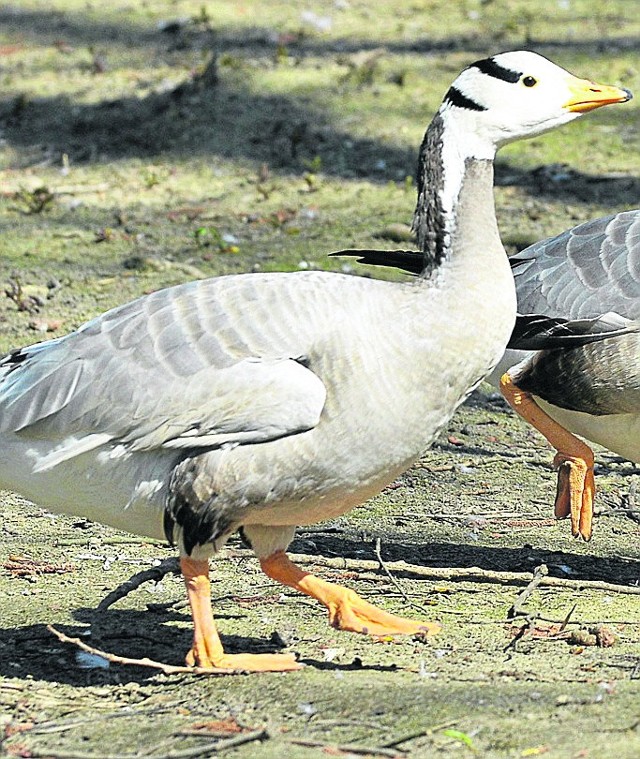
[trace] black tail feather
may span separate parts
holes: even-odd
[[[417,251],[407,250],[378,250],[356,249],[346,249],[328,254],[331,256],[344,256],[357,257],[357,262],[366,264],[398,268],[406,272],[417,275],[424,271],[425,265],[423,254]]]

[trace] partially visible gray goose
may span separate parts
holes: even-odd
[[[554,462],[559,471],[555,510],[557,517],[571,516],[572,533],[589,541],[592,534],[593,499],[595,492],[593,451],[576,434],[601,445],[636,463],[640,463],[640,210],[633,210],[587,222],[554,237],[535,244],[512,257],[519,311],[526,314],[543,314],[545,318],[530,317],[513,333],[508,349],[492,376],[514,409],[538,429],[557,450]]]
[[[299,665],[291,655],[225,654],[209,606],[208,558],[241,528],[267,575],[317,599],[328,608],[330,623],[337,628],[378,635],[434,631],[438,625],[403,619],[381,611],[345,588],[325,582],[295,567],[284,554],[297,526],[337,516],[374,495],[417,460],[463,399],[499,360],[513,327],[516,307],[513,280],[496,225],[492,191],[494,154],[501,144],[564,124],[587,110],[628,99],[626,91],[581,80],[534,53],[512,51],[470,65],[454,82],[426,133],[421,150],[415,225],[423,252],[422,275],[412,283],[392,283],[323,272],[239,275],[196,282],[159,291],[101,315],[66,337],[10,352],[0,363],[0,485],[53,510],[80,515],[139,534],[167,538],[178,545],[194,623],[194,643],[186,661],[201,667],[251,671],[296,669]]]

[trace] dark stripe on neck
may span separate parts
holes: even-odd
[[[515,71],[504,67],[499,64],[492,58],[485,58],[474,63],[469,67],[475,67],[483,73],[506,82],[513,83],[518,82],[522,75],[522,72]]]
[[[487,108],[468,97],[455,87],[451,86],[445,95],[444,101],[446,103],[460,108],[477,111],[486,111]]]
[[[444,187],[444,169],[442,155],[444,124],[441,115],[437,113],[425,134],[420,150],[417,178],[418,195],[412,228],[417,238],[418,245],[423,255],[422,276],[426,277],[441,264],[447,255],[445,221],[441,197]]]

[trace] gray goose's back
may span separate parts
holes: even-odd
[[[511,258],[516,284],[519,312],[571,319],[591,318],[607,312],[614,312],[628,319],[640,319],[640,210],[632,210],[583,223],[555,237],[535,243]]]

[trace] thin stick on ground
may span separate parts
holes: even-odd
[[[381,539],[377,538],[375,542],[375,554],[380,568],[400,594],[408,606],[413,608],[422,612],[426,612],[425,607],[412,601],[396,579],[388,569],[381,556]]]
[[[148,753],[142,754],[138,753],[124,754],[99,754],[80,752],[60,753],[49,750],[30,749],[29,753],[30,757],[42,757],[48,759],[139,759],[143,756],[152,756],[156,759],[189,759],[197,757],[205,757],[210,754],[217,753],[251,742],[271,738],[266,728],[261,728],[256,730],[244,733],[225,739],[217,740],[206,745],[200,745],[186,749],[162,753],[154,753],[153,747]]]
[[[435,733],[445,729],[450,728],[458,724],[459,720],[450,720],[410,734],[401,738],[388,742],[382,745],[383,748],[395,748],[401,744],[423,737],[430,737]]]
[[[528,573],[487,570],[478,567],[464,568],[436,568],[414,565],[403,561],[389,562],[383,561],[380,555],[380,544],[378,539],[375,550],[377,561],[348,559],[341,557],[328,557],[310,554],[289,554],[291,560],[299,564],[314,564],[318,566],[343,570],[358,570],[385,574],[408,604],[424,612],[424,607],[412,603],[391,572],[399,573],[416,578],[450,581],[472,581],[503,584],[530,584],[534,578]],[[147,581],[160,581],[165,575],[178,570],[178,560],[174,556],[162,561],[158,566],[139,572],[106,596],[98,605],[97,610],[102,612]],[[530,591],[539,586],[577,589],[593,589],[623,594],[640,595],[640,587],[619,585],[597,580],[584,580],[552,577],[545,575],[538,579]],[[520,607],[529,595],[520,599]]]
[[[218,739],[209,745],[199,747],[200,753],[199,755],[195,749],[191,750],[188,756],[203,756],[213,752],[218,752],[256,741],[268,740],[271,736],[265,727],[245,732],[226,738]],[[169,756],[173,759],[187,759],[187,755],[180,752],[174,752]],[[208,737],[201,733],[200,737]]]
[[[315,747],[324,749],[328,752],[341,752],[366,755],[391,757],[394,759],[402,753],[406,753],[401,749],[391,749],[383,747],[362,746],[357,744],[335,744],[311,739],[293,738],[288,740],[289,743],[305,747]]]
[[[217,668],[209,668],[169,665],[152,660],[146,657],[139,659],[119,656],[88,645],[79,639],[70,637],[58,630],[53,625],[47,625],[47,629],[62,642],[73,645],[88,653],[102,658],[111,663],[123,665],[139,666],[147,668],[157,669],[165,674],[221,675],[242,674],[242,670],[236,670]]]
[[[413,577],[450,581],[473,581],[502,584],[528,584],[531,579],[531,573],[488,570],[476,567],[466,568],[433,568],[410,564],[404,561],[386,562],[386,567],[390,571]],[[341,557],[329,557],[305,554],[288,554],[292,562],[299,564],[314,564],[318,566],[341,570],[350,570],[381,571],[377,561],[348,559]],[[623,594],[640,595],[640,586],[625,586],[597,580],[588,580],[561,578],[548,576],[541,579],[539,586],[569,588],[575,590],[585,589],[601,590]]]
[[[562,622],[558,632],[561,633],[565,630],[574,612],[577,607],[577,603],[575,602]]]
[[[525,635],[531,628],[531,620],[527,620],[508,644],[503,648],[503,652],[505,653],[511,649],[515,649],[517,644]]]
[[[544,563],[535,568],[533,576],[525,588],[519,594],[507,613],[507,618],[512,619],[518,616],[529,615],[523,607],[535,589],[540,585],[542,581],[548,574],[548,568]]]

